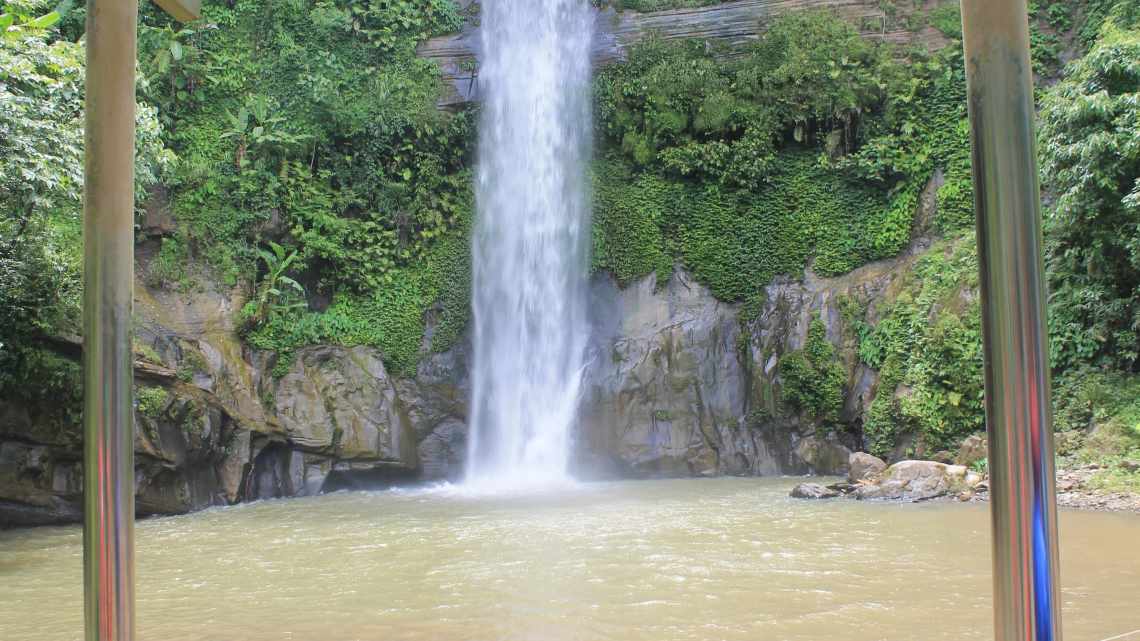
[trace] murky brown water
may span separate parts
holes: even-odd
[[[171,641],[254,641],[649,640],[978,640],[990,638],[988,515],[985,506],[949,504],[911,505],[796,501],[786,498],[792,480],[721,479],[588,484],[572,491],[525,497],[468,497],[451,490],[340,494],[308,499],[266,502],[179,517],[147,520],[137,524],[139,639]],[[1140,628],[1140,516],[1061,512],[1064,629],[1066,641],[1096,641]],[[81,638],[81,537],[77,527],[0,532],[0,639],[7,641],[63,641]]]

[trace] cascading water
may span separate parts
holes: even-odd
[[[572,429],[576,417],[586,335],[585,307],[589,222],[589,204],[584,170],[590,147],[590,49],[594,21],[588,0],[483,0],[481,24],[483,57],[478,78],[483,105],[476,190],[478,213],[473,241],[473,293],[474,341],[472,410],[468,449],[467,480],[470,484],[512,488],[566,482]]]

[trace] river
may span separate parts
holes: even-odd
[[[601,482],[541,493],[472,495],[454,487],[337,494],[213,509],[190,515],[143,520],[137,524],[138,638],[171,641],[370,641],[531,640],[540,641],[825,640],[955,640],[991,638],[989,520],[985,505],[944,503],[910,504],[799,501],[786,497],[795,479],[731,479]],[[1097,641],[1140,628],[1140,515],[1063,511],[1060,516],[1064,639],[1071,641]],[[82,638],[81,529],[77,526],[0,531],[0,639],[7,641],[68,641]]]

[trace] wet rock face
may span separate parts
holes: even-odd
[[[606,275],[594,279],[590,298],[591,330],[578,439],[578,472],[588,476],[682,476],[728,474],[776,474],[798,467],[785,434],[762,429],[747,420],[749,405],[749,372],[739,350],[740,326],[737,307],[717,301],[706,289],[680,270],[659,288],[653,275],[620,290]]]
[[[293,447],[306,452],[329,455],[342,460],[381,461],[416,469],[416,442],[411,423],[399,399],[393,379],[388,376],[378,351],[366,347],[346,348],[329,346],[300,349],[289,372],[274,383],[275,413]]]
[[[574,468],[581,477],[671,477],[705,475],[846,474],[858,427],[876,391],[878,374],[859,363],[841,302],[852,300],[871,317],[911,258],[868,265],[840,278],[820,279],[808,272],[803,280],[773,282],[757,317],[742,323],[739,306],[719,301],[682,269],[660,286],[652,275],[621,289],[605,274],[594,277],[591,287],[588,365],[584,373]],[[418,479],[460,479],[464,468],[469,397],[469,344],[464,340],[444,354],[426,353],[414,377],[400,380],[388,374],[377,349],[316,346],[296,351],[284,377],[273,378],[274,358],[242,346],[232,322],[243,301],[240,292],[210,289],[185,295],[139,287],[137,309],[141,317],[135,382],[151,396],[136,414],[136,483],[139,513],[177,513],[253,499],[313,494],[337,488],[371,487]],[[82,452],[79,426],[0,400],[0,526],[76,521],[81,504]],[[785,407],[778,360],[804,346],[811,321],[820,318],[848,376],[838,424],[822,425]]]

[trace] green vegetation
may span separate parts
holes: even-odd
[[[693,8],[718,4],[728,0],[593,0],[596,5],[608,5],[617,10],[630,10],[640,12],[652,12],[672,9]]]
[[[437,70],[413,54],[419,39],[459,28],[463,16],[450,0],[415,3],[387,0],[352,3],[243,0],[233,3],[207,3],[203,20],[176,32],[158,11],[145,13],[141,32],[143,68],[151,82],[147,97],[157,104],[171,128],[169,143],[182,160],[169,181],[179,231],[165,239],[147,271],[149,283],[185,285],[187,261],[206,262],[228,282],[250,282],[253,295],[244,313],[247,341],[259,348],[286,352],[314,341],[373,345],[381,349],[390,365],[407,372],[417,361],[427,310],[440,301],[441,326],[432,345],[447,345],[466,320],[467,298],[445,285],[467,279],[465,235],[471,204],[467,166],[472,137],[471,114],[445,115],[434,107],[440,88]],[[333,300],[327,310],[311,311],[313,299]]]
[[[164,388],[158,387],[149,387],[141,386],[136,388],[135,395],[137,407],[137,411],[142,415],[151,419],[156,419],[165,411],[170,399],[169,393]]]
[[[1070,65],[1066,78],[1049,92],[1042,104],[1041,127],[1042,168],[1057,199],[1046,217],[1049,273],[1052,294],[1051,321],[1054,365],[1065,371],[1085,363],[1135,372],[1140,364],[1140,224],[1140,136],[1140,23],[1128,28],[1111,17],[1104,22],[1098,39],[1085,57]]]
[[[1083,368],[1067,373],[1058,381],[1054,400],[1059,454],[1068,466],[1095,464],[1100,467],[1090,483],[1093,487],[1109,491],[1140,491],[1140,470],[1134,465],[1140,463],[1140,377]]]
[[[907,433],[919,435],[928,452],[953,448],[965,436],[984,429],[982,360],[979,306],[973,294],[977,289],[978,270],[974,235],[967,233],[953,240],[944,241],[917,260],[912,270],[907,273],[898,297],[877,312],[881,320],[874,326],[858,326],[860,360],[880,371],[879,391],[871,405],[863,432],[873,454],[886,455],[897,445],[899,435]]]
[[[946,174],[937,226],[947,232],[973,223],[961,51],[935,56],[914,52],[901,61],[895,49],[860,38],[856,29],[828,12],[804,12],[776,18],[759,41],[742,55],[724,58],[701,43],[650,40],[631,49],[628,62],[602,71],[597,81],[597,111],[604,155],[595,168],[594,268],[610,270],[622,283],[654,271],[663,277],[677,258],[722,300],[751,300],[777,275],[798,276],[808,264],[820,275],[839,275],[870,261],[897,255],[909,243],[920,191],[939,167]]]
[[[78,324],[81,287],[81,238],[83,59],[83,46],[55,38],[58,13],[48,11],[45,2],[0,2],[0,242],[0,397],[49,401],[51,405],[77,414],[80,394],[78,369],[74,363],[53,353],[41,340],[47,336],[74,333]],[[153,106],[138,105],[137,192],[141,194],[169,165],[172,159],[161,143],[161,130]]]
[[[835,348],[826,336],[826,327],[820,319],[812,320],[804,348],[784,355],[779,361],[779,372],[783,380],[783,397],[793,409],[808,416],[815,422],[829,428],[838,420],[843,401],[843,389],[846,383],[846,371],[839,362]]]

